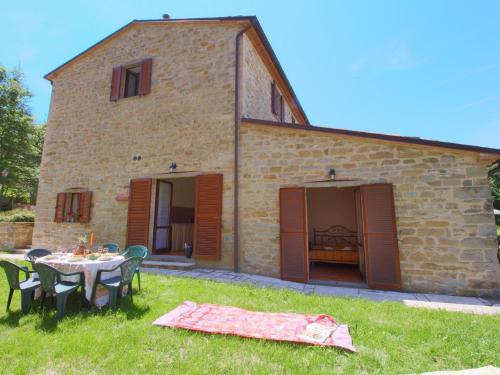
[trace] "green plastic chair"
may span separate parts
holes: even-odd
[[[30,273],[34,273],[26,267],[22,267],[8,261],[0,261],[0,265],[5,271],[10,289],[8,298],[6,311],[9,310],[13,295],[15,290],[20,290],[21,294],[21,303],[22,313],[26,314],[29,312],[34,295],[35,289],[41,285],[39,281],[29,277]],[[19,280],[20,271],[24,273],[27,278],[23,281]]]
[[[118,244],[114,243],[107,243],[100,246],[107,248],[110,253],[119,253],[119,251],[120,249]]]
[[[52,254],[52,252],[46,249],[40,248],[36,248],[38,249],[33,249],[27,252],[24,257],[25,260],[30,262],[31,264],[35,263],[38,258],[48,255]]]
[[[64,273],[48,265],[41,263],[35,263],[34,267],[39,275],[42,288],[42,293],[41,308],[43,308],[45,300],[47,294],[55,295],[56,300],[57,316],[58,320],[64,317],[66,309],[67,299],[69,295],[81,286],[82,306],[85,302],[85,292],[84,294],[85,279],[84,272]],[[64,281],[61,280],[61,276],[75,276],[78,275],[80,277],[78,282]]]
[[[148,256],[148,251],[147,247],[140,245],[132,245],[134,246],[129,246],[122,255],[126,258],[133,257],[140,257],[144,259]],[[139,290],[141,290],[141,287],[140,270],[138,266],[135,272],[137,274]]]
[[[136,269],[138,269],[143,261],[143,257],[130,257],[112,269],[108,270],[98,270],[92,293],[92,297],[91,301],[94,301],[96,290],[98,284],[102,285],[108,290],[109,296],[109,305],[112,310],[116,310],[118,297],[124,297],[123,292],[123,288],[126,284],[128,287],[128,293],[133,303],[133,294],[132,283]],[[122,275],[111,277],[107,279],[103,279],[103,274],[110,273],[115,271],[119,268]]]
[[[48,255],[52,254],[52,252],[46,249],[40,248],[36,248],[38,249],[33,249],[27,252],[24,257],[24,260],[30,262],[32,266],[32,269],[34,269],[34,265],[37,259],[42,257]],[[35,272],[34,271],[33,276],[34,280],[39,278],[37,273]]]

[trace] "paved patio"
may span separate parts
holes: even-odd
[[[269,277],[244,273],[237,273],[221,270],[198,268],[190,270],[178,270],[147,268],[141,268],[141,272],[154,274],[178,276],[212,280],[221,282],[251,284],[258,287],[271,287],[281,289],[288,289],[307,294],[316,294],[341,297],[364,298],[375,302],[392,301],[400,302],[410,307],[414,307],[434,309],[441,309],[468,313],[494,315],[500,313],[500,301],[492,301],[481,298],[419,293],[410,293],[375,290],[359,288],[319,285],[291,282]],[[12,254],[0,253],[0,258],[15,260],[23,260],[23,254]]]
[[[187,271],[181,270],[142,268],[141,272],[156,274],[160,274],[211,280],[228,283],[245,283],[254,285],[258,287],[271,287],[281,289],[288,289],[307,294],[316,294],[340,297],[364,298],[375,302],[392,301],[400,302],[410,307],[415,307],[446,310],[478,314],[486,314],[491,315],[500,314],[500,301],[490,301],[482,298],[418,293],[408,293],[376,290],[348,287],[317,285],[285,281],[280,279],[244,273],[236,273],[228,271],[198,268]]]

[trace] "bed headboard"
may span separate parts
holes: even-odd
[[[314,235],[314,245],[344,245],[359,246],[357,233],[346,228],[346,227],[339,225],[334,225],[325,230],[319,230],[315,228],[313,229]]]

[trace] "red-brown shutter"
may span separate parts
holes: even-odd
[[[377,184],[361,186],[362,209],[364,225],[364,239],[366,263],[367,279],[368,285],[373,288],[394,289],[400,289],[401,285],[400,266],[396,227],[393,189],[391,184]]]
[[[56,204],[55,213],[55,217],[54,221],[58,223],[62,223],[64,220],[64,213],[66,194],[64,193],[57,193]]]
[[[307,236],[305,189],[298,186],[297,188],[280,188],[280,254],[281,278],[285,280],[304,282],[308,280]]]
[[[140,78],[138,90],[138,95],[146,95],[150,93],[151,89],[152,66],[152,60],[153,59],[149,58],[148,59],[144,59],[141,63]]]
[[[272,114],[277,114],[277,101],[276,103],[277,95],[277,91],[275,81],[271,82],[271,110]]]
[[[279,96],[280,100],[280,113],[279,117],[281,122],[284,122],[285,120],[285,101],[282,95]]]
[[[219,260],[221,255],[221,237],[222,215],[223,177],[220,173],[210,175],[201,175],[196,177],[195,221],[194,230],[194,240],[193,257],[198,259],[215,260]]]
[[[89,223],[90,221],[90,217],[92,198],[92,192],[88,191],[84,192],[78,193],[79,201],[79,211],[80,217],[79,215],[78,222],[81,223]]]
[[[150,214],[151,193],[152,181],[151,179],[133,179],[130,184],[129,204],[128,209],[127,238],[127,246],[134,245],[139,245],[148,246]]]
[[[113,101],[117,101],[120,97],[121,88],[122,76],[122,66],[118,66],[113,68],[112,73],[111,87],[110,100]]]

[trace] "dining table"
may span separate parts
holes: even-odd
[[[85,280],[85,285],[84,287],[86,299],[92,304],[98,307],[106,305],[109,301],[107,289],[101,285],[97,286],[94,299],[92,302],[92,294],[98,271],[103,270],[110,270],[116,267],[126,259],[123,256],[114,254],[105,254],[92,258],[80,256],[75,256],[62,253],[55,253],[37,259],[36,262],[48,265],[64,273],[84,272]],[[121,272],[119,268],[112,272],[107,272],[102,274],[102,279],[107,279],[116,276],[120,276]],[[74,276],[64,276],[60,278],[63,281],[79,282],[79,275]]]

